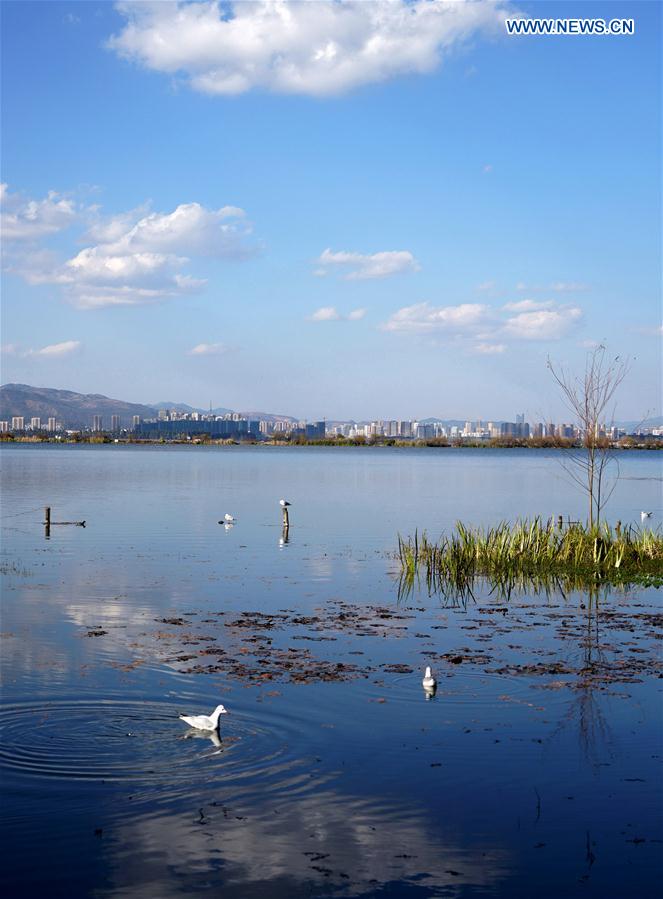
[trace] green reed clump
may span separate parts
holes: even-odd
[[[559,578],[578,587],[586,581],[605,580],[618,583],[663,575],[663,535],[657,530],[628,527],[611,528],[607,523],[591,527],[577,522],[561,529],[552,523],[537,518],[513,523],[503,522],[492,528],[470,528],[457,521],[455,531],[434,543],[424,534],[405,539],[399,537],[399,556],[402,570],[401,578],[405,586],[412,586],[416,577],[423,571],[430,590],[466,592],[473,578],[486,577],[497,584],[507,585],[529,579],[542,583]]]

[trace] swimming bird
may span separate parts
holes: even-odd
[[[221,703],[215,709],[210,716],[203,715],[193,716],[184,716],[180,715],[179,718],[191,727],[206,731],[214,731],[218,729],[220,715],[229,713]]]
[[[436,681],[431,672],[431,668],[427,666],[425,670],[425,674],[422,683],[424,690],[429,691],[434,691],[436,687]]]
[[[235,521],[235,517],[228,513],[227,512],[224,516],[224,521],[227,523],[234,523]]]
[[[291,503],[284,499],[281,499],[279,502],[280,506],[283,508],[287,507],[291,505]]]
[[[652,512],[650,511],[641,511],[640,515],[641,519],[641,522],[643,522],[647,519],[648,519],[652,517]]]

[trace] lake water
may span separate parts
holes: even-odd
[[[397,536],[424,530],[433,538],[458,520],[478,525],[530,515],[585,518],[584,498],[566,481],[558,451],[366,448],[42,447],[26,445],[2,448],[2,772],[4,861],[0,881],[5,896],[172,897],[206,892],[227,897],[549,897],[647,897],[660,895],[663,857],[661,591],[653,588],[615,590],[595,601],[581,594],[502,598],[480,589],[474,602],[455,607],[422,591],[398,598]],[[641,509],[653,510],[652,525],[661,524],[661,458],[657,452],[631,452],[620,455],[620,475],[608,515],[639,526]],[[217,740],[189,731],[177,715],[208,713],[221,701],[230,709]],[[424,665],[432,664],[439,682],[435,698],[428,699],[420,684]],[[86,527],[54,526],[47,538],[41,522],[47,504],[55,521],[86,520]],[[289,532],[282,533],[279,498],[291,501]],[[227,511],[237,518],[233,528],[217,524]]]

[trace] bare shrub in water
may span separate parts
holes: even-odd
[[[616,478],[609,481],[609,469],[616,461],[611,441],[600,433],[602,424],[606,425],[606,416],[610,415],[609,426],[613,425],[614,419],[611,407],[617,389],[628,373],[630,362],[618,356],[610,360],[606,360],[606,348],[600,345],[587,354],[584,376],[573,375],[561,367],[556,368],[548,358],[547,365],[560,388],[567,406],[575,418],[582,435],[582,448],[566,450],[562,464],[568,475],[588,495],[588,521],[590,527],[600,523],[602,510],[616,487]]]

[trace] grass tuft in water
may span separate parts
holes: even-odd
[[[578,522],[561,529],[551,522],[537,518],[513,523],[503,522],[490,529],[471,528],[458,521],[453,532],[436,542],[430,541],[425,533],[404,539],[399,535],[398,553],[401,565],[401,592],[409,592],[423,572],[429,591],[471,596],[474,579],[486,578],[503,593],[510,593],[513,587],[541,589],[556,586],[568,589],[585,589],[601,583],[618,584],[656,582],[663,576],[663,536],[659,530],[624,527],[612,528],[605,523],[591,527]]]

